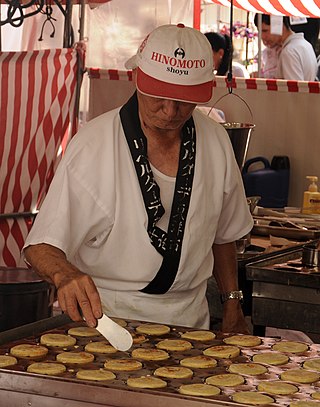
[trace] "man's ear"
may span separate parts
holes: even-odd
[[[136,85],[137,75],[137,68],[134,68],[132,71],[132,80],[135,85]]]

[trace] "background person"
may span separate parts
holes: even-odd
[[[261,35],[262,40],[266,47],[273,48],[281,45],[281,51],[280,49],[275,79],[279,79],[313,81],[316,79],[317,71],[317,62],[314,50],[311,44],[304,39],[304,34],[300,32],[295,34],[290,27],[289,18],[287,17],[283,17],[282,35],[272,34],[271,33],[270,21],[271,23],[270,15],[262,14]],[[257,16],[255,14],[255,23],[258,27]]]
[[[232,46],[230,37],[226,34],[223,35],[215,32],[208,32],[204,34],[210,43],[212,50],[214,63],[214,67],[216,71],[216,75],[226,76],[229,70],[229,66],[232,50]],[[250,75],[246,68],[241,64],[233,60],[232,65],[232,72],[233,76],[238,77],[250,78]]]
[[[82,313],[89,326],[94,326],[102,311],[101,299],[109,315],[129,319],[144,320],[186,326],[209,328],[209,312],[206,297],[207,281],[213,273],[224,299],[223,320],[222,329],[227,332],[248,332],[239,299],[235,241],[249,232],[253,223],[245,196],[241,176],[228,135],[222,126],[195,109],[198,103],[207,103],[212,97],[213,67],[211,47],[204,35],[198,31],[180,24],[160,26],[145,38],[135,56],[128,61],[126,68],[132,68],[137,90],[125,105],[88,122],[71,141],[60,164],[25,245],[25,257],[39,275],[56,286],[60,307],[74,320],[80,320]]]

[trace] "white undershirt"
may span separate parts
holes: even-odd
[[[157,169],[150,163],[154,178],[158,185],[160,189],[160,196],[162,204],[165,210],[165,214],[162,217],[157,224],[158,227],[167,232],[170,218],[171,210],[173,199],[175,187],[175,183],[176,179],[175,177],[171,177],[164,174]]]

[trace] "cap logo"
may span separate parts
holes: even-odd
[[[185,57],[185,53],[184,49],[180,48],[178,48],[174,51],[174,55],[177,59],[178,58],[184,59]]]
[[[180,75],[189,75],[189,70],[192,69],[204,68],[206,65],[205,59],[191,59],[189,60],[183,59],[185,56],[185,51],[181,48],[177,48],[174,53],[174,57],[166,55],[153,51],[151,55],[151,60],[168,66],[167,67],[166,70],[169,72]]]

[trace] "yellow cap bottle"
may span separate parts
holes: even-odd
[[[310,180],[310,184],[307,191],[304,192],[303,201],[302,213],[307,214],[320,214],[320,192],[318,192],[318,187],[316,183],[318,181],[318,177],[316,176],[306,176],[307,179]]]

